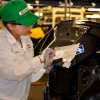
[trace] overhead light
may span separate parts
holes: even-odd
[[[39,16],[43,16],[43,13],[41,13],[35,12],[35,15]]]
[[[43,16],[43,13],[40,13],[40,16]]]
[[[34,8],[33,7],[31,4],[27,4],[27,5],[30,10]]]
[[[71,6],[73,6],[73,2],[71,2]]]
[[[67,18],[69,16],[71,15],[68,13],[66,13]]]
[[[94,8],[96,5],[96,3],[92,2],[91,4]]]
[[[89,8],[86,10],[91,11],[100,11],[100,8]]]
[[[34,15],[39,16],[39,13],[37,12],[34,13],[36,14]]]
[[[40,3],[39,0],[35,0],[35,3],[38,4]]]
[[[100,15],[98,14],[95,14],[91,15],[86,15],[86,18],[100,18]]]

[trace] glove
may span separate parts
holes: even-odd
[[[51,66],[53,61],[53,57],[55,56],[55,51],[53,49],[49,48],[45,51],[44,58],[44,64],[47,66]]]

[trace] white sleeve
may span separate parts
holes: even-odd
[[[32,73],[32,77],[31,82],[36,82],[37,81],[42,77],[46,70],[42,67],[35,73]],[[44,66],[43,62],[42,65],[43,66]]]
[[[20,81],[27,77],[29,75],[33,73],[34,74],[39,71],[39,70],[43,68],[43,63],[42,65],[39,59],[37,55],[37,57],[33,57],[33,59],[28,59],[21,61],[20,61],[17,59],[16,58],[15,54],[9,51],[9,50],[7,51],[0,51],[0,75],[5,78],[9,80],[15,80]],[[44,70],[43,73],[45,72]]]
[[[39,80],[46,71],[44,68],[44,63],[41,63],[45,60],[43,59],[43,55],[41,55],[34,57],[34,59],[32,60],[32,64],[35,65],[36,68],[34,70],[32,74],[32,77],[31,82],[35,82]],[[37,66],[38,66],[38,67],[37,68]],[[42,61],[42,62],[41,62],[41,61]]]

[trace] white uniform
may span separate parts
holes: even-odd
[[[21,43],[18,43],[8,30],[4,27],[4,28],[0,30],[0,100],[27,100],[27,99],[29,92],[31,80],[32,74],[31,76],[32,72],[34,74],[42,69],[43,73],[46,71],[43,68],[43,64],[41,64],[39,57],[33,57],[34,55],[33,49],[33,45],[31,41],[29,36],[21,36],[21,42],[22,40],[23,49],[20,44]],[[40,56],[42,58],[43,58],[41,54]]]

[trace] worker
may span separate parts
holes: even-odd
[[[4,25],[2,29],[0,29],[0,100],[27,100],[29,93],[30,85],[32,81],[32,78],[34,81],[34,78],[39,77],[35,75],[37,75],[41,76],[42,74],[46,72],[46,70],[51,68],[52,66],[53,57],[55,56],[54,51],[55,50],[50,49],[50,48],[40,55],[34,57],[34,53],[33,44],[31,40],[29,35],[31,27],[32,26],[39,20],[39,17],[33,14],[27,7],[27,5],[25,1],[21,0],[13,0],[4,4],[1,8],[1,17],[3,24]]]

